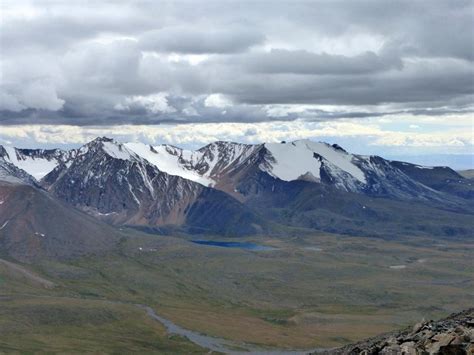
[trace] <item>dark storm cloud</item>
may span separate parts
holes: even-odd
[[[423,67],[416,66],[401,72],[391,71],[369,76],[351,75],[343,75],[305,76],[294,74],[268,75],[243,75],[233,81],[231,86],[228,81],[222,80],[214,85],[218,90],[234,97],[240,102],[255,104],[314,104],[347,105],[374,105],[388,103],[404,103],[409,104],[419,102],[425,102],[432,106],[444,106],[452,99],[474,93],[474,69],[471,65],[463,66],[456,63],[445,64],[440,72],[425,63]]]
[[[319,120],[371,116],[367,109],[341,113],[308,108],[298,113],[269,114],[268,105],[394,105],[396,112],[454,112],[471,109],[474,90],[474,37],[472,28],[474,5],[471,1],[430,1],[391,1],[271,2],[199,2],[74,2],[5,2],[0,31],[1,61],[0,124],[55,123],[86,125],[140,124],[166,122],[254,122],[279,119],[290,120],[301,117]],[[222,95],[212,100],[205,100],[215,94]]]

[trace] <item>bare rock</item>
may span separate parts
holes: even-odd
[[[319,352],[316,354],[322,354],[359,355],[363,354],[370,355],[380,354],[391,355],[399,354],[412,355],[429,355],[433,354],[450,355],[466,354],[470,355],[474,355],[474,308],[452,315],[444,319],[436,321],[421,322],[412,327],[402,331],[385,334],[351,345],[325,352]]]

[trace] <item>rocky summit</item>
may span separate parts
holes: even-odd
[[[469,309],[452,315],[444,319],[436,321],[427,321],[416,324],[413,328],[398,332],[391,333],[379,336],[354,344],[343,347],[338,349],[334,349],[316,354],[338,354],[342,355],[363,354],[367,355],[374,354],[388,354],[392,355],[401,354],[413,355],[424,354],[440,354],[451,355],[474,354],[474,308]]]

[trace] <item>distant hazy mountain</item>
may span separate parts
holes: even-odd
[[[427,154],[411,155],[391,154],[385,155],[385,158],[392,160],[402,161],[407,162],[414,164],[420,164],[428,166],[448,166],[456,170],[461,170],[472,169],[474,166],[474,154],[454,154],[456,153],[443,154],[437,153],[439,154]]]
[[[116,225],[128,225],[152,229],[173,226],[184,232],[209,234],[242,235],[265,233],[283,233],[288,226],[322,230],[345,234],[393,236],[416,234],[469,236],[473,228],[472,220],[474,192],[471,182],[448,167],[427,167],[370,156],[351,154],[339,146],[306,140],[254,145],[218,141],[192,151],[168,145],[151,146],[140,143],[120,143],[108,138],[97,138],[78,149],[69,151],[51,150],[34,150],[7,148],[0,151],[4,163],[14,167],[28,176],[35,176],[50,194],[100,219]]]
[[[427,186],[436,190],[468,199],[474,199],[474,186],[471,181],[449,167],[421,167],[417,165],[404,162],[397,162],[395,161],[391,163],[411,178],[418,181]]]
[[[474,179],[474,169],[467,169],[469,170],[464,170],[458,171],[459,174],[465,178],[470,179]]]

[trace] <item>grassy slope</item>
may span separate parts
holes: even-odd
[[[141,351],[174,351],[179,348],[188,352],[195,349],[187,341],[167,339],[163,327],[145,318],[144,312],[126,304],[109,304],[102,300],[149,304],[160,314],[187,328],[213,335],[264,345],[294,348],[306,348],[338,345],[401,327],[421,319],[442,316],[470,305],[474,291],[473,245],[466,242],[438,241],[418,238],[397,242],[366,238],[339,237],[332,235],[314,235],[287,240],[267,239],[265,243],[280,247],[277,251],[252,252],[200,246],[170,237],[151,237],[138,234],[121,245],[121,251],[101,258],[83,258],[67,263],[47,261],[35,266],[37,272],[59,285],[51,290],[17,280],[0,268],[1,294],[12,296],[12,300],[1,300],[3,313],[0,320],[10,331],[8,335],[0,331],[0,344],[5,347],[10,338],[17,344],[25,344],[25,349],[44,348],[47,339],[51,351],[83,347],[69,336],[77,331],[87,347],[93,347],[100,337],[93,330],[98,327],[75,315],[90,308],[93,315],[97,312],[106,341],[104,351],[112,351],[118,338],[123,339],[122,347]],[[44,323],[41,313],[57,302],[44,307],[42,298],[19,296],[24,294],[57,296],[58,307],[70,310],[66,318]],[[20,312],[25,303],[31,302],[39,311]],[[25,322],[12,318],[16,314],[23,314]],[[396,265],[405,265],[406,269],[390,269]],[[318,247],[323,251],[308,249]]]
[[[93,301],[74,298],[14,297],[10,299],[1,299],[0,304],[0,352],[36,352],[41,351],[67,353],[75,352],[112,353],[119,353],[123,352],[136,353],[154,352],[176,354],[203,353],[202,349],[197,348],[185,340],[178,337],[168,337],[163,327],[158,323],[148,318],[143,312],[132,305],[123,305],[110,303],[103,301]]]

